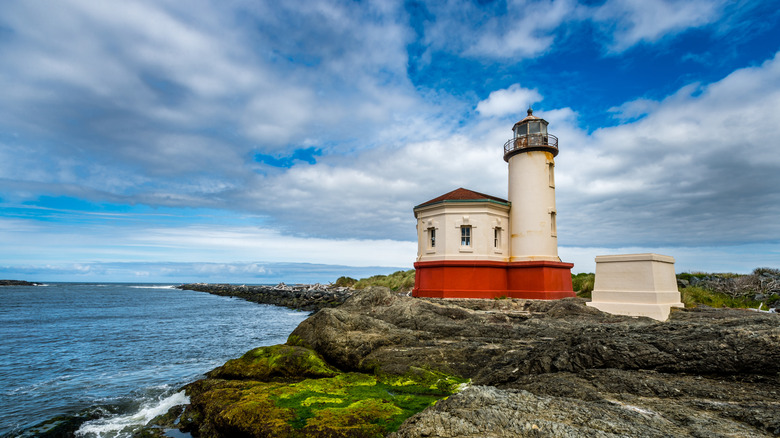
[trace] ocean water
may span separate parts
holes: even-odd
[[[198,292],[174,289],[171,285],[55,283],[36,287],[0,287],[0,436],[17,436],[36,424],[60,415],[73,415],[86,410],[100,413],[101,417],[83,424],[76,435],[87,437],[124,437],[131,436],[132,430],[170,407],[187,401],[180,386],[200,378],[206,372],[254,347],[283,343],[289,334],[309,313]]]

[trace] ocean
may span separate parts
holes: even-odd
[[[291,332],[309,313],[198,292],[174,289],[172,285],[128,284],[51,283],[44,286],[0,286],[0,437],[36,436],[28,430],[33,426],[57,416],[73,416],[88,412],[102,417],[83,423],[75,435],[82,437],[130,437],[133,430],[170,407],[188,401],[180,387],[201,377],[204,373],[255,347],[283,343]]]

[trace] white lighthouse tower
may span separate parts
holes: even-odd
[[[554,169],[554,158],[558,153],[558,138],[547,132],[548,121],[533,115],[533,110],[529,108],[527,117],[513,125],[514,136],[504,144],[504,160],[508,162],[508,199],[511,205],[510,216],[510,241],[511,253],[510,262],[523,261],[559,261],[557,246]]]

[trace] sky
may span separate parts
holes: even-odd
[[[678,272],[749,272],[758,267],[780,267],[780,9],[774,1],[720,0],[539,0],[421,1],[295,0],[177,1],[9,0],[0,12],[0,278],[46,281],[212,282],[259,283],[331,282],[343,274],[358,278],[412,268],[417,249],[413,206],[460,187],[507,198],[507,170],[502,147],[529,106],[549,123],[549,131],[559,138],[556,185],[559,255],[579,272],[594,272],[596,255],[653,252],[674,256]]]

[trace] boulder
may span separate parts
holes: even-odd
[[[780,316],[744,310],[701,308],[674,310],[666,323],[647,318],[610,315],[584,305],[585,299],[573,298],[555,301],[511,300],[446,300],[406,298],[379,287],[355,295],[339,307],[320,311],[302,323],[292,334],[298,344],[309,346],[338,368],[365,372],[402,373],[414,366],[445,371],[471,380],[475,386],[438,403],[406,421],[394,437],[438,436],[447,437],[536,436],[772,436],[780,433],[780,417],[776,416],[780,391]]]

